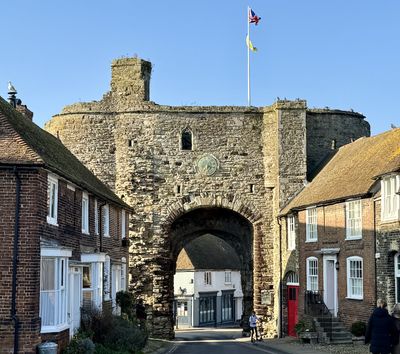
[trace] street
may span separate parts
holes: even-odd
[[[219,329],[217,330],[209,328],[201,330],[178,331],[176,333],[175,345],[166,353],[171,354],[205,354],[222,354],[226,353],[233,354],[249,354],[253,353],[282,354],[287,354],[285,352],[274,349],[268,349],[261,343],[252,344],[249,337],[242,338],[241,333],[241,329]]]

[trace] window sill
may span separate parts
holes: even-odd
[[[41,331],[41,333],[57,333],[65,330],[69,328],[70,327],[67,322],[66,324],[62,324],[53,326],[42,326]]]
[[[362,236],[355,236],[351,237],[347,237],[346,236],[345,241],[357,240],[361,240],[362,238]]]
[[[363,297],[355,297],[347,296],[346,299],[351,300],[355,300],[362,301],[363,299]]]
[[[51,225],[58,227],[59,226],[57,222],[57,220],[47,218],[47,222],[50,226]]]
[[[392,217],[394,218],[381,219],[381,224],[390,223],[396,222],[400,221],[400,219],[396,217]]]
[[[305,243],[311,243],[318,242],[318,239],[314,239],[316,240],[306,240]]]
[[[90,237],[90,235],[89,231],[85,230],[81,230],[82,234],[89,235]]]

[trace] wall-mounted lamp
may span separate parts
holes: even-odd
[[[336,261],[335,264],[335,269],[338,270],[339,270],[339,261]]]

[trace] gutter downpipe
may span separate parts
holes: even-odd
[[[20,197],[21,181],[16,166],[14,166],[13,171],[15,175],[16,185],[15,215],[14,234],[13,257],[12,287],[11,313],[11,317],[14,324],[14,354],[17,354],[19,349],[19,325],[20,325],[16,309],[17,278],[18,255],[19,229],[20,203]]]
[[[376,222],[376,201],[374,198],[373,203],[373,218],[374,238],[374,269],[375,275],[374,273],[375,283],[375,305],[377,301],[377,260],[376,256],[377,246],[377,241]]]
[[[282,229],[281,220],[279,216],[278,215],[277,220],[279,228],[279,280],[279,338],[283,338],[282,322],[283,318],[282,314],[283,302],[282,296],[283,292],[282,275]]]

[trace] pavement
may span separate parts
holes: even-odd
[[[362,345],[347,345],[343,346],[331,345],[321,345],[303,344],[297,339],[292,337],[288,337],[276,339],[265,339],[262,341],[257,341],[256,344],[252,344],[249,337],[241,337],[241,329],[235,328],[225,329],[227,328],[197,328],[188,330],[176,330],[176,339],[171,341],[155,339],[151,338],[148,345],[143,352],[145,354],[172,354],[180,344],[188,343],[213,342],[236,342],[246,346],[268,354],[321,354],[325,353],[338,354],[360,354],[369,353],[368,346]]]

